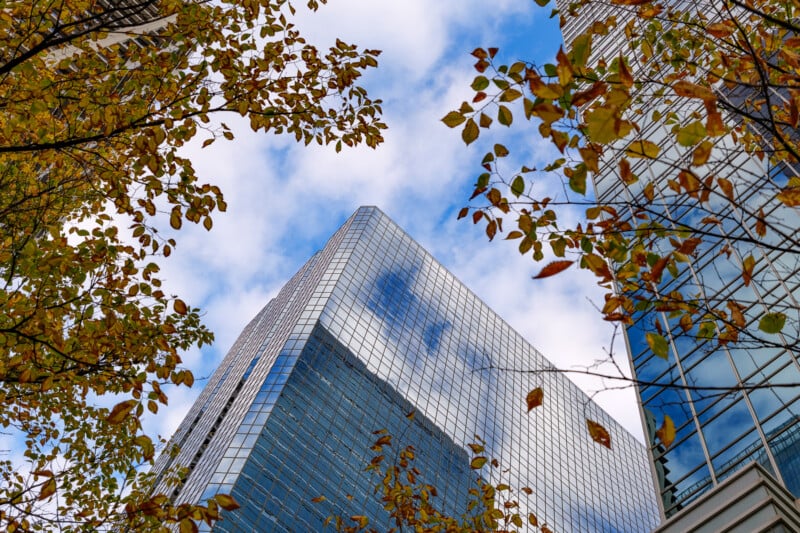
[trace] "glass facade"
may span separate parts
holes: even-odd
[[[751,461],[757,461],[796,497],[800,496],[800,385],[800,370],[796,349],[800,334],[797,323],[800,294],[800,257],[786,235],[795,236],[799,221],[797,209],[784,206],[774,196],[798,170],[787,166],[772,167],[767,160],[746,153],[728,137],[717,138],[713,157],[704,165],[691,168],[703,181],[712,176],[728,178],[735,190],[736,202],[729,201],[723,193],[710,194],[707,201],[676,192],[673,178],[679,168],[688,168],[686,149],[675,146],[670,123],[642,123],[641,137],[660,145],[658,160],[631,159],[632,171],[640,181],[626,185],[619,175],[618,154],[609,151],[594,182],[598,203],[647,205],[648,219],[671,229],[698,228],[706,232],[695,254],[673,275],[666,275],[657,288],[659,294],[678,293],[702,309],[724,308],[731,299],[745,305],[741,310],[746,323],[735,342],[724,344],[707,340],[697,326],[686,330],[669,311],[638,312],[625,333],[636,377],[653,385],[639,387],[655,480],[664,514],[668,518]],[[566,42],[575,38],[591,20],[617,14],[621,28],[630,15],[620,7],[593,5],[577,19],[570,19],[563,29]],[[655,101],[643,116],[674,114],[676,124],[691,118],[703,105],[685,100]],[[628,43],[620,31],[602,37],[595,35],[593,57],[613,58],[628,52]],[[759,331],[758,322],[764,313],[778,311],[790,317],[781,335],[768,335]],[[649,347],[644,333],[654,330],[658,322],[670,347],[667,361],[655,355]],[[664,413],[675,422],[677,438],[668,449],[656,441],[655,432]],[[749,285],[742,275],[744,260],[751,257],[755,264]],[[652,244],[663,252],[675,249],[669,236]],[[653,202],[645,201],[643,189],[648,182],[655,185]],[[765,237],[758,236],[755,221],[760,218],[770,228]],[[713,329],[716,320],[699,315],[697,321],[707,320]],[[736,391],[724,394],[714,389],[729,387]]]
[[[243,331],[172,439],[181,449],[174,459],[162,457],[155,467],[161,471],[169,464],[189,465],[184,484],[171,492],[176,501],[199,501],[219,492],[231,493],[242,507],[214,525],[214,531],[321,531],[327,515],[367,515],[378,530],[389,527],[389,518],[372,490],[378,480],[364,470],[373,455],[374,430],[385,429],[394,436],[393,447],[415,445],[421,478],[437,487],[441,509],[459,516],[465,512],[467,493],[475,474],[470,470],[468,445],[478,434],[486,441],[487,453],[508,468],[512,487],[530,486],[534,493],[520,502],[558,532],[649,532],[659,521],[657,502],[652,494],[645,448],[561,374],[550,372],[552,365],[377,208],[361,207]],[[592,442],[586,429],[586,417],[598,421],[610,431],[612,450]],[[544,405],[528,413],[524,396],[536,386],[545,389]],[[535,372],[503,372],[500,367]],[[311,502],[322,494],[325,502]],[[414,410],[413,422],[405,417]]]

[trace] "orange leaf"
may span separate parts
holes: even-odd
[[[554,261],[545,266],[533,279],[540,279],[552,276],[561,272],[566,269],[573,264],[574,261],[564,260],[560,260],[558,261]]]
[[[527,408],[529,413],[533,409],[542,405],[543,401],[543,388],[539,387],[532,390],[527,394],[526,399]]]
[[[676,435],[676,429],[673,421],[669,416],[665,415],[664,420],[662,425],[656,432],[656,437],[661,441],[664,446],[668,448],[672,444],[675,439]]]
[[[596,442],[610,449],[611,449],[611,439],[610,435],[606,429],[601,425],[589,419],[586,419],[587,425],[591,438]]]

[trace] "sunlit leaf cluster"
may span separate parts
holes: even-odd
[[[180,352],[212,342],[212,335],[201,323],[199,310],[163,290],[158,265],[176,247],[176,239],[162,231],[193,223],[212,229],[212,215],[227,208],[219,187],[203,183],[182,149],[191,140],[233,139],[233,132],[220,118],[240,115],[254,131],[285,133],[304,143],[375,146],[381,142],[380,101],[370,99],[357,81],[365,70],[377,65],[377,51],[360,49],[341,40],[325,51],[308,44],[290,21],[295,9],[286,1],[185,2],[181,0],[105,1],[65,0],[59,2],[7,1],[0,10],[0,375],[0,428],[26,446],[0,456],[0,528],[15,530],[96,530],[127,525],[141,531],[179,522],[181,531],[193,531],[199,519],[212,523],[232,502],[218,501],[199,506],[175,506],[165,496],[153,495],[140,466],[151,463],[159,443],[142,432],[141,419],[146,412],[156,413],[167,404],[167,385],[193,385],[193,374],[181,365]]]
[[[710,4],[640,0],[579,0],[555,12],[570,39],[546,65],[520,61],[502,65],[498,48],[475,49],[474,97],[443,117],[446,126],[460,129],[464,143],[478,142],[493,128],[527,122],[525,133],[550,146],[551,159],[515,168],[510,155],[513,145],[495,144],[483,157],[470,202],[458,215],[484,225],[489,240],[505,230],[522,254],[547,263],[534,278],[547,278],[575,266],[590,272],[607,292],[602,307],[604,319],[626,325],[645,323],[651,353],[669,362],[671,349],[666,330],[709,348],[730,344],[797,348],[800,334],[795,311],[788,300],[767,309],[754,297],[735,294],[720,300],[704,299],[701,279],[684,289],[672,280],[694,276],[693,265],[705,253],[731,265],[719,268],[720,283],[750,286],[772,278],[759,251],[784,253],[784,263],[800,263],[796,208],[800,205],[800,181],[793,170],[800,168],[800,137],[797,133],[800,99],[800,26],[796,25],[799,5],[768,0],[727,0]],[[753,185],[739,168],[746,153],[751,174],[761,181]],[[667,420],[659,436],[664,444],[671,442]],[[585,213],[580,221],[572,222],[575,205]],[[675,223],[669,212],[690,212]],[[610,40],[626,46],[605,46]]]
[[[469,488],[469,500],[462,516],[452,516],[441,511],[437,488],[424,481],[425,474],[415,466],[416,451],[412,444],[398,449],[393,447],[393,437],[384,429],[375,432],[377,439],[371,448],[375,455],[366,469],[381,480],[375,487],[375,495],[381,499],[384,508],[388,513],[393,527],[387,530],[382,527],[376,529],[367,516],[357,515],[348,517],[332,516],[326,521],[342,533],[416,531],[422,533],[518,532],[525,531],[552,533],[551,529],[539,520],[534,512],[525,511],[514,488],[502,480],[505,472],[497,459],[488,459],[485,444],[477,435],[476,442],[469,444],[471,454],[470,467],[475,473],[475,485]],[[524,486],[519,491],[526,499],[533,494],[533,489]],[[314,502],[324,501],[326,497],[320,496]]]

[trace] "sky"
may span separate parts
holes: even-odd
[[[604,357],[612,344],[616,359],[625,363],[624,341],[597,312],[603,295],[590,274],[575,270],[544,280],[530,279],[542,267],[499,238],[490,243],[479,226],[455,217],[468,200],[487,145],[481,141],[466,148],[457,130],[449,130],[439,119],[471,96],[470,82],[474,76],[472,49],[497,45],[503,62],[551,60],[562,43],[556,20],[549,19],[550,8],[539,8],[531,0],[454,0],[385,2],[377,0],[332,0],[315,14],[299,9],[297,23],[310,42],[328,48],[337,37],[365,48],[382,50],[379,68],[371,70],[364,82],[372,97],[384,100],[385,143],[376,150],[361,147],[336,153],[332,147],[300,146],[292,138],[252,133],[247,125],[224,117],[237,139],[200,149],[201,138],[187,149],[202,180],[221,186],[229,209],[215,216],[213,230],[183,226],[174,255],[162,262],[162,277],[168,290],[203,310],[205,323],[216,333],[215,345],[184,354],[184,362],[198,379],[193,389],[171,389],[169,407],[148,423],[151,430],[167,438],[175,430],[203,386],[247,322],[360,205],[377,205],[559,368],[578,369]],[[600,391],[593,399],[642,441],[639,412],[632,389]],[[520,163],[535,164],[550,152],[522,127],[492,134],[492,143],[502,138]],[[570,376],[589,394],[607,388],[595,380]],[[558,188],[550,196],[562,194]]]

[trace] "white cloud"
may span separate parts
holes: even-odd
[[[519,55],[540,44],[519,39],[533,35],[553,42],[545,48],[552,54],[559,40],[556,26],[534,26],[545,20],[540,10],[514,2],[367,2],[356,0],[335,0],[315,14],[303,14],[299,24],[313,42],[331,44],[337,36],[369,48],[384,49],[380,68],[368,76],[372,97],[384,99],[385,118],[390,127],[384,144],[376,150],[361,147],[336,154],[332,147],[298,146],[290,139],[253,134],[243,121],[225,119],[237,135],[234,143],[219,142],[201,151],[196,142],[187,150],[204,180],[220,184],[229,205],[228,213],[216,215],[212,233],[197,227],[181,229],[178,249],[162,269],[169,290],[180,294],[187,302],[204,307],[206,323],[217,333],[215,347],[187,354],[185,360],[198,377],[210,374],[245,324],[359,205],[377,205],[417,239],[557,366],[587,365],[602,356],[611,339],[611,328],[601,320],[586,297],[599,301],[599,293],[589,277],[576,272],[548,280],[532,281],[530,276],[541,267],[518,255],[513,245],[501,242],[488,243],[481,231],[465,221],[455,222],[453,213],[465,203],[486,143],[465,147],[458,132],[441,125],[440,118],[470,95],[469,83],[475,73],[469,53],[474,47],[494,44],[516,49]],[[525,134],[525,127],[493,132],[492,140],[510,144],[514,165],[524,160],[541,161],[552,149]],[[632,432],[637,432],[639,414],[631,391],[603,393],[595,398]],[[179,390],[166,415],[154,422],[162,434],[168,434],[177,424],[198,391]],[[599,387],[595,382],[573,378],[588,391]],[[560,183],[545,183],[540,186],[561,195]],[[617,338],[616,351],[622,355],[622,340]]]

